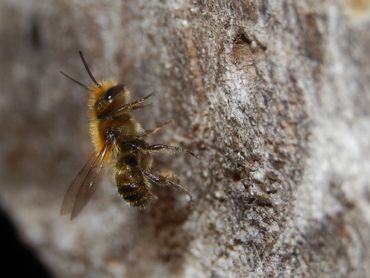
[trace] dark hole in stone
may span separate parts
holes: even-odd
[[[38,49],[42,48],[41,30],[39,20],[35,17],[34,17],[31,22],[30,37],[31,44],[34,49]]]
[[[234,181],[236,182],[241,180],[242,179],[242,175],[241,171],[240,171],[237,169],[226,169],[225,172],[225,177],[230,178]]]
[[[242,33],[237,35],[234,41],[235,44],[249,44],[249,46],[252,42],[252,40],[248,38],[245,34]]]

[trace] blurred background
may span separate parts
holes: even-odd
[[[71,181],[88,159],[93,150],[88,131],[87,92],[61,75],[62,70],[84,83],[91,83],[77,52],[82,50],[97,79],[114,78],[126,83],[134,93],[135,99],[162,88],[155,69],[163,66],[160,61],[153,60],[157,51],[143,47],[150,38],[139,35],[134,40],[127,36],[122,26],[132,34],[141,32],[139,28],[152,28],[145,23],[144,14],[139,14],[140,7],[119,1],[14,1],[0,0],[0,7],[0,93],[0,117],[4,119],[0,123],[0,160],[2,239],[6,247],[2,251],[7,259],[5,264],[14,271],[25,270],[39,277],[57,276],[64,277],[87,277],[86,264],[83,259],[111,245],[110,251],[103,259],[111,270],[98,261],[94,273],[95,277],[112,276],[121,276],[125,267],[116,263],[117,258],[128,245],[133,244],[140,235],[140,228],[145,222],[146,213],[128,207],[117,195],[115,186],[108,179],[94,198],[97,205],[91,210],[87,209],[87,222],[80,218],[70,223],[68,217],[60,217],[59,212],[63,196]],[[137,115],[138,119],[144,122],[145,127],[150,128],[171,118],[171,104],[157,99],[152,100],[152,108]],[[120,235],[122,227],[127,231],[134,229],[138,232],[122,239]],[[172,140],[165,130],[160,140]],[[136,255],[131,252],[127,261],[134,260]],[[135,28],[135,20],[145,24]],[[176,169],[176,163],[181,163],[182,157],[171,166]],[[99,237],[110,242],[95,241]],[[54,267],[51,272],[45,262]],[[167,92],[156,92],[159,97]],[[60,261],[61,256],[65,258],[64,262]],[[160,108],[154,108],[161,102]],[[145,8],[150,9],[150,4]]]

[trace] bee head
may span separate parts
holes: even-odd
[[[103,119],[109,117],[109,115],[114,113],[116,108],[118,104],[125,100],[125,94],[124,96],[125,89],[124,85],[120,84],[114,86],[109,89],[98,98],[95,103],[94,108],[98,119]]]

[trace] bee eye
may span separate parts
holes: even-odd
[[[114,86],[107,91],[104,95],[104,99],[107,101],[111,101],[113,98],[124,90],[124,85],[120,84],[115,86]]]

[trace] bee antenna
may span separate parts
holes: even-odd
[[[87,64],[86,60],[84,58],[82,51],[79,51],[79,54],[86,70],[89,75],[91,79],[96,85],[96,86],[101,87],[101,85],[97,82],[92,73],[90,69]]]
[[[60,71],[61,74],[72,81],[79,85],[87,90],[89,90],[89,89],[86,85],[79,81],[73,78],[62,71]]]

